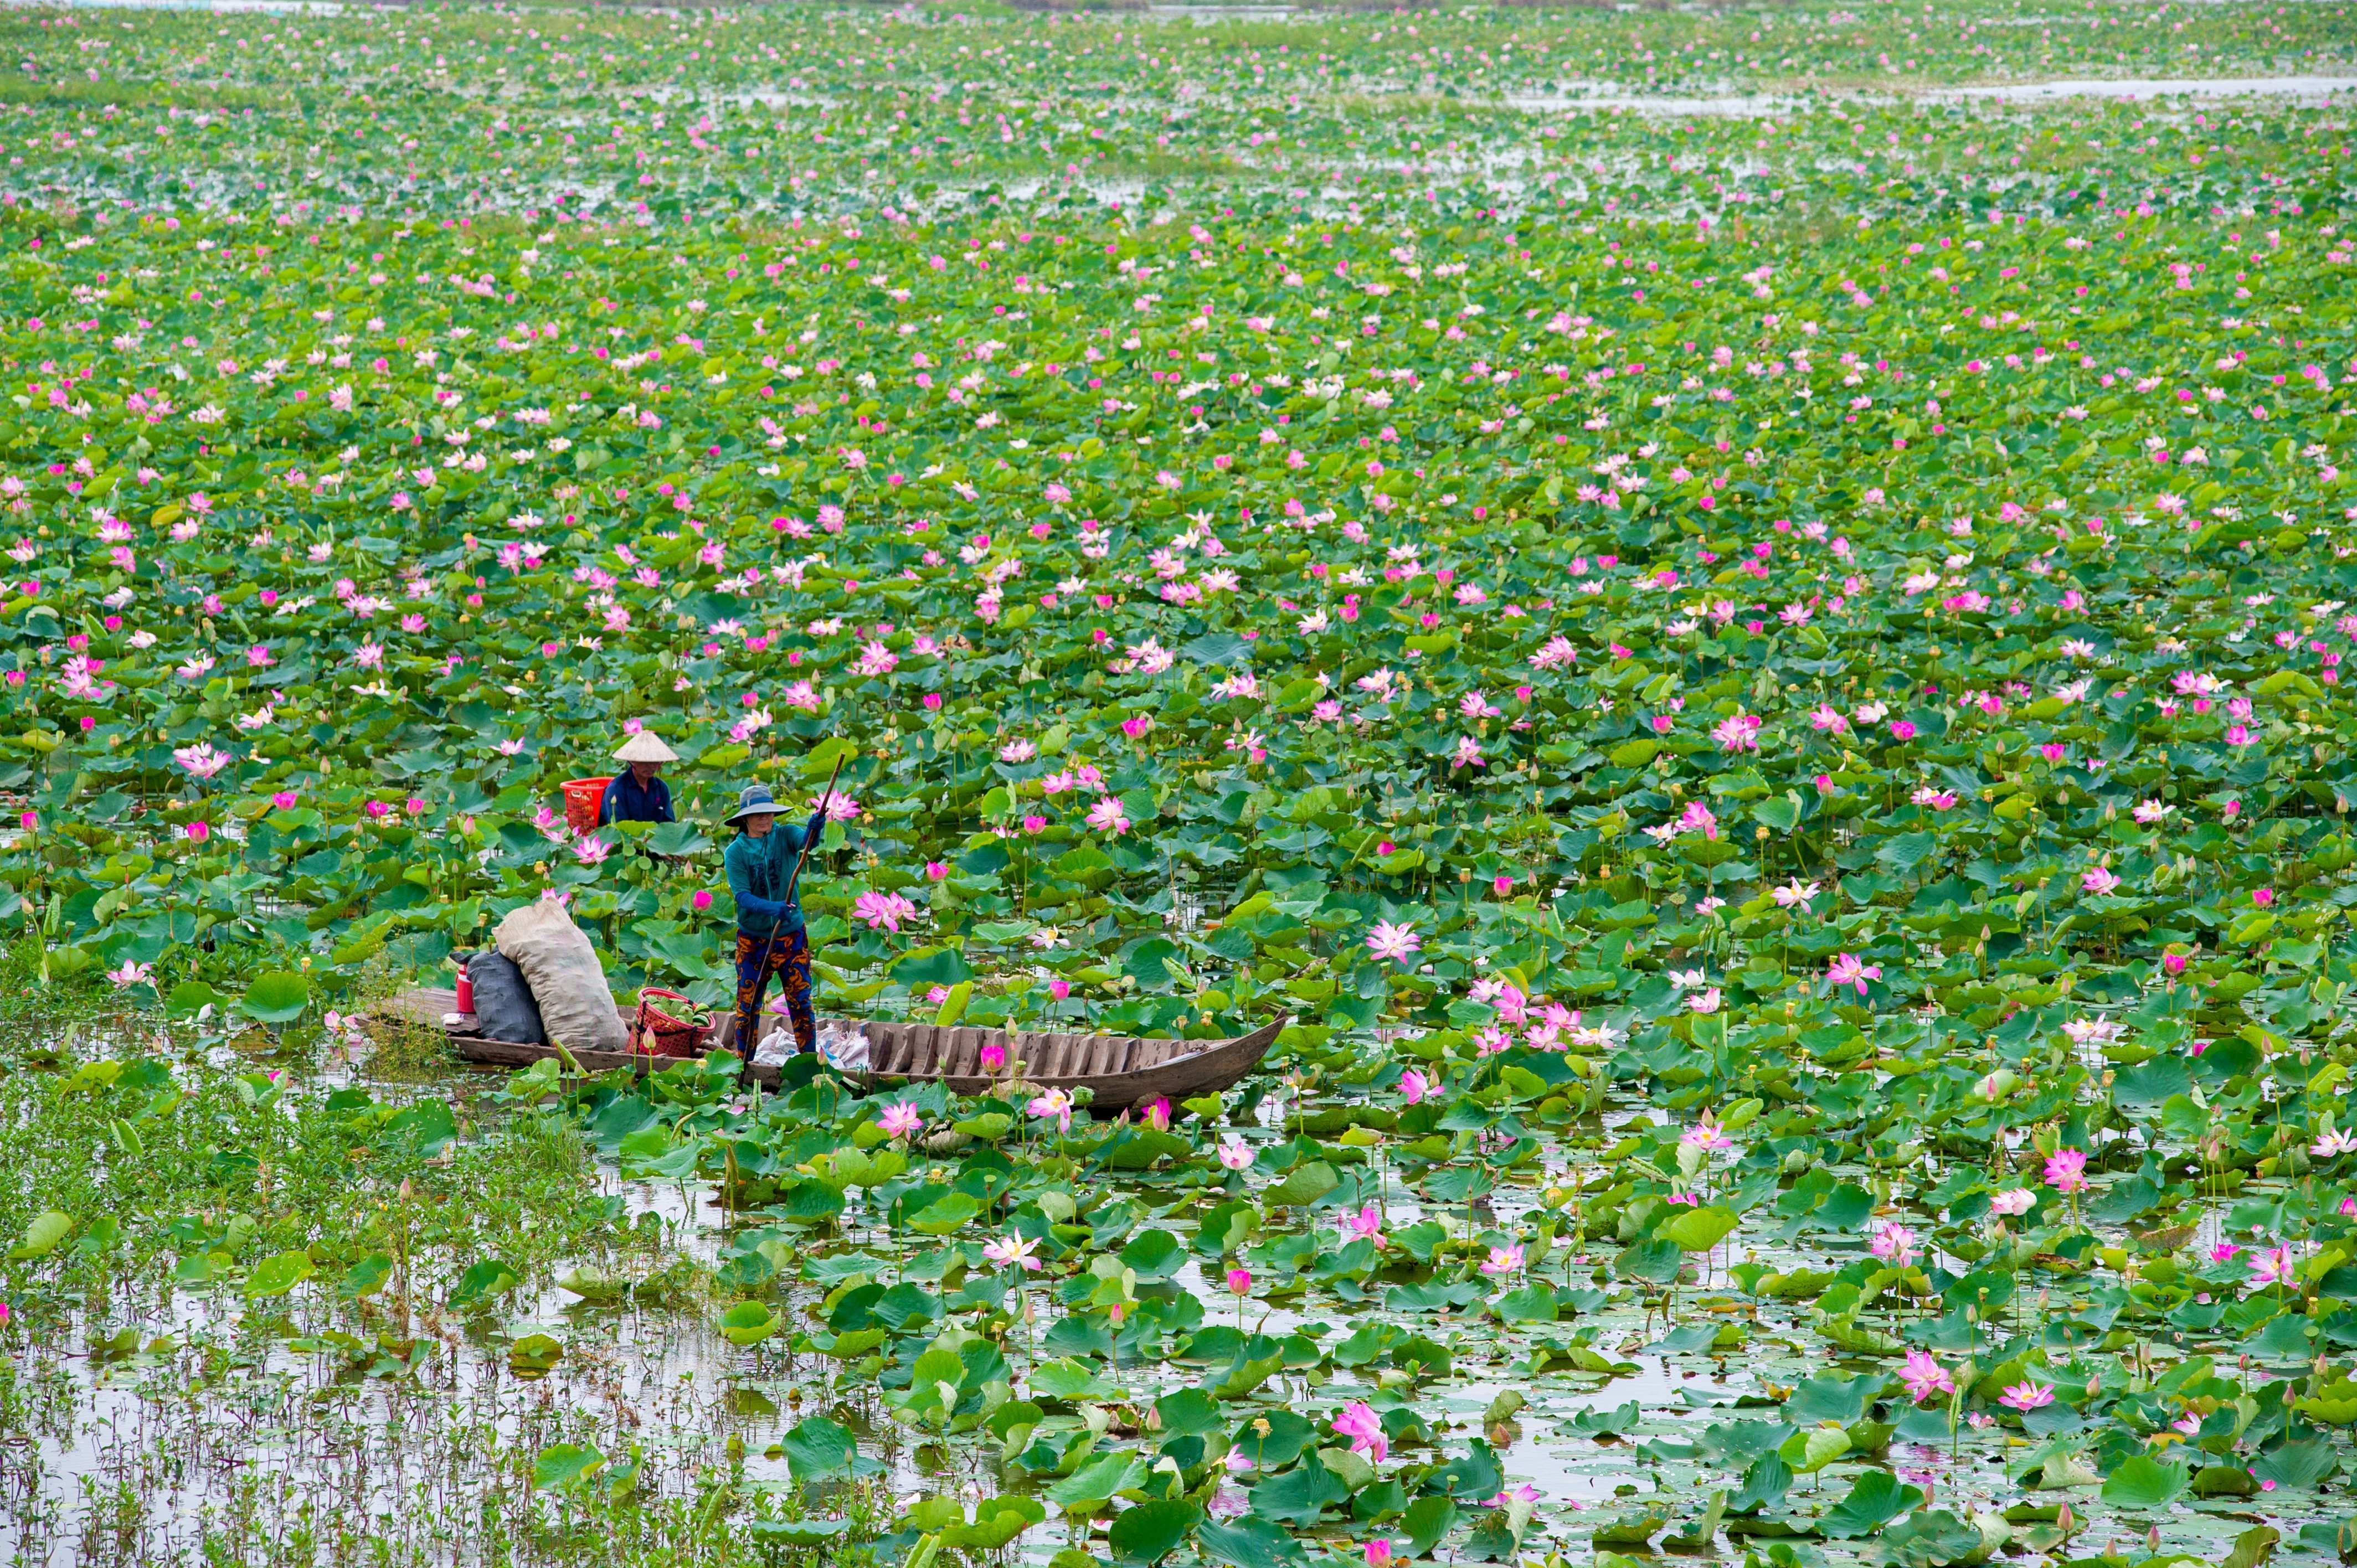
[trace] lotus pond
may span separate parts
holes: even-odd
[[[13,1563],[716,1564],[1627,1563],[1672,1552],[1758,1564],[2357,1561],[2357,1114],[2348,1107],[2357,715],[2338,688],[2357,630],[2349,11],[2343,5],[1933,4],[1343,12],[12,10],[0,114],[0,1534]],[[641,1078],[478,1074],[375,1010],[532,898],[565,898],[618,988],[729,994],[718,817],[745,781],[807,800],[844,765],[808,890],[823,1013],[1218,1039],[1289,1019],[1263,1071],[1222,1095],[1144,1107],[910,1086],[864,1095],[802,1069],[762,1094],[721,1057]],[[639,727],[672,745],[679,824],[574,832],[558,795]]]

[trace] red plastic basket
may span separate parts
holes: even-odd
[[[567,826],[576,832],[589,832],[599,825],[599,812],[603,793],[614,776],[570,780],[562,785]]]
[[[636,1054],[673,1057],[693,1057],[700,1054],[713,1026],[676,1018],[654,1004],[657,998],[693,1006],[692,999],[673,991],[648,986],[640,992],[636,1018],[630,1033],[631,1050]]]

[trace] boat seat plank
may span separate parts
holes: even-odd
[[[980,1070],[980,1052],[990,1031],[970,1026],[962,1026],[952,1029],[950,1041],[945,1050],[941,1071],[943,1077],[960,1078],[975,1076]]]

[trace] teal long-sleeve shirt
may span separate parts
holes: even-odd
[[[788,936],[803,929],[798,886],[791,899],[783,897],[796,860],[807,838],[806,826],[778,822],[759,839],[741,832],[729,843],[723,855],[726,880],[737,907],[738,930],[756,937],[767,938],[781,926]]]

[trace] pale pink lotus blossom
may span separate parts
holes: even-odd
[[[1377,960],[1394,960],[1405,966],[1422,945],[1422,940],[1412,924],[1380,921],[1374,925],[1364,944]]]

